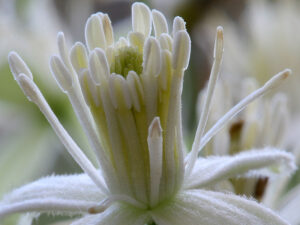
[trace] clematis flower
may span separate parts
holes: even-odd
[[[134,3],[132,7],[132,31],[115,42],[110,19],[106,14],[98,13],[91,16],[87,22],[85,32],[87,48],[81,43],[75,43],[69,53],[66,47],[63,33],[58,34],[59,56],[53,56],[50,61],[51,71],[62,91],[66,93],[97,157],[99,168],[95,167],[62,126],[33,80],[30,70],[19,56],[13,52],[9,54],[9,61],[13,75],[29,100],[39,107],[68,151],[83,170],[84,174],[46,177],[15,190],[6,196],[0,204],[0,218],[13,213],[27,212],[76,215],[82,216],[71,225],[129,224],[142,225],[153,222],[158,225],[192,224],[288,224],[271,210],[254,201],[232,194],[213,191],[208,188],[224,179],[239,176],[250,176],[263,172],[263,168],[271,166],[293,171],[295,166],[291,154],[276,149],[241,153],[233,157],[218,157],[202,158],[197,155],[212,137],[235,115],[255,99],[279,84],[290,74],[289,70],[282,71],[231,109],[204,135],[204,130],[209,112],[211,100],[221,65],[223,49],[223,30],[220,26],[217,30],[213,66],[203,109],[191,152],[186,155],[183,142],[181,122],[181,94],[184,72],[188,65],[190,54],[190,39],[185,27],[185,22],[179,16],[174,19],[172,33],[169,33],[167,23],[163,14],[156,10],[150,11],[148,7],[141,3]],[[154,36],[151,36],[152,22],[154,27]]]

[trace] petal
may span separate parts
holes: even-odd
[[[82,214],[88,212],[88,209],[101,201],[104,197],[100,190],[86,174],[80,174],[82,175],[60,176],[53,176],[41,179],[17,189],[5,196],[2,202],[0,202],[0,218],[12,213],[25,212],[46,212],[51,213]]]
[[[195,225],[218,225],[222,224],[239,225],[241,224],[246,225],[250,225],[254,224],[259,225],[273,225],[288,224],[274,213],[260,204],[242,197],[236,195],[200,190],[196,191],[189,191],[181,193],[173,200],[166,205],[164,205],[152,211],[151,214],[155,222],[160,225],[180,225],[184,224]]]
[[[230,178],[240,176],[245,176],[249,177],[258,176],[269,176],[273,173],[283,170],[290,173],[294,171],[296,167],[294,162],[294,158],[292,154],[282,151],[276,149],[268,148],[264,148],[266,149],[246,151],[241,153],[234,156],[227,156],[221,157],[215,156],[206,158],[202,158],[198,159],[192,174],[187,179],[186,184],[186,188],[191,188],[207,186],[211,185],[219,181]],[[270,167],[270,170],[262,170],[267,167]]]
[[[89,215],[79,220],[78,220],[71,224],[72,225],[87,225],[85,224],[94,225],[122,225],[126,224],[135,225],[143,225],[150,221],[150,215],[148,215],[146,211],[123,204],[114,204],[103,212],[104,213],[93,215]]]
[[[299,212],[300,204],[300,185],[298,185],[295,187],[290,191],[289,191],[287,195],[283,197],[283,198],[279,204],[278,211],[279,215],[286,219],[288,221],[292,224],[300,224],[300,216]]]

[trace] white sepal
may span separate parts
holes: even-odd
[[[187,178],[186,183],[186,188],[202,188],[213,184],[225,179],[241,176],[251,177],[268,176],[278,173],[281,171],[286,173],[288,175],[295,171],[296,167],[293,155],[289,153],[272,148],[265,148],[265,149],[246,151],[236,155],[232,156],[225,156],[221,157],[213,156],[206,158],[199,158],[196,163],[194,170],[190,178]]]
[[[266,82],[264,86],[258,89],[247,96],[238,103],[233,107],[224,115],[219,119],[213,127],[208,130],[201,140],[200,146],[199,147],[197,151],[200,152],[203,148],[219,130],[220,130],[237,114],[241,111],[252,102],[263,95],[268,91],[281,83],[291,74],[291,70],[287,69],[282,71],[277,74],[267,82]]]
[[[90,207],[103,199],[104,195],[89,177],[85,174],[79,174],[81,175],[59,176],[54,176],[46,177],[17,189],[5,196],[0,205],[0,218],[12,213],[23,212],[28,212],[28,211],[40,213],[45,212],[56,214],[64,213],[69,215],[72,214],[79,214],[86,213]]]
[[[144,210],[140,210],[136,208],[132,207],[128,205],[118,204],[118,203],[111,206],[102,213],[97,214],[93,215],[88,215],[72,223],[71,225],[85,225],[89,224],[92,225],[97,224],[102,225],[106,224],[113,225],[124,225],[124,221],[126,221],[126,224],[135,225],[142,225],[147,224],[148,221],[149,223],[150,217]]]
[[[194,191],[187,191],[180,194],[173,199],[170,203],[151,211],[151,214],[156,224],[169,225],[180,225],[184,224],[195,225],[203,224],[216,225],[224,224],[237,225],[243,224],[244,225],[288,225],[288,223],[282,219],[268,208],[258,203],[236,195],[202,190],[196,190]]]

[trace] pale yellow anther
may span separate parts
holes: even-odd
[[[106,40],[106,45],[109,46],[113,44],[114,42],[114,38],[113,29],[111,23],[111,21],[108,15],[107,14],[103,14],[102,18],[102,22],[104,31],[104,33]]]
[[[85,31],[85,37],[88,48],[91,51],[96,48],[101,48],[105,49],[106,47],[106,40],[103,27],[102,21],[100,16],[96,14],[93,14],[88,20],[86,24]]]
[[[100,84],[103,79],[108,79],[110,72],[108,64],[107,59],[103,50],[98,48],[97,48],[90,54],[89,61],[89,67],[91,74],[92,77],[96,84]]]
[[[142,33],[136,32],[130,32],[128,36],[129,41],[131,46],[133,46],[137,47],[140,52],[143,52],[143,50],[145,39],[144,35],[140,34]]]
[[[165,33],[161,35],[158,40],[159,40],[160,45],[162,49],[165,49],[170,51],[171,53],[172,49],[172,43],[173,41],[169,34],[168,34]]]
[[[88,106],[89,106],[93,105],[92,104],[91,100],[97,106],[99,106],[100,102],[100,97],[98,91],[97,86],[94,82],[89,73],[88,69],[82,69],[78,75],[79,75],[79,80],[81,88],[85,101]]]
[[[191,41],[188,33],[184,30],[177,32],[174,38],[173,49],[172,54],[173,52],[172,64],[174,69],[186,69],[188,65],[190,56],[191,46]]]
[[[57,44],[59,52],[59,55],[64,64],[68,67],[70,66],[70,62],[69,60],[67,47],[65,37],[63,32],[59,32],[57,35]]]
[[[273,77],[268,81],[267,81],[263,87],[267,89],[272,89],[276,87],[281,84],[283,80],[284,80],[291,75],[292,71],[290,69],[286,69],[284,70]]]
[[[186,30],[185,21],[180,17],[178,16],[174,18],[173,23],[173,28],[172,32],[173,38],[174,38],[177,32],[182,30]]]
[[[148,37],[149,36],[151,32],[152,22],[151,12],[149,8],[145,4],[141,3],[134,3],[132,6],[132,27],[134,32],[139,32],[145,36],[146,37]]]
[[[16,52],[10,52],[8,56],[8,59],[9,65],[15,79],[22,73],[29,77],[30,79],[34,79],[33,78],[32,74],[30,70],[26,64]]]
[[[115,48],[118,49],[118,48],[127,47],[129,44],[127,40],[128,39],[123,38],[125,37],[120,37],[119,39],[115,44]]]
[[[151,37],[145,42],[143,58],[143,67],[144,69],[143,74],[148,75],[152,75],[156,76],[159,74],[161,67],[160,49],[158,41],[155,38]]]
[[[164,33],[168,33],[168,25],[166,19],[163,14],[159,11],[154,9],[153,11],[152,9],[153,24],[154,26],[155,36],[158,37],[162,34]]]
[[[50,66],[52,74],[57,82],[59,86],[63,92],[67,92],[72,86],[73,84],[73,80],[69,70],[66,67],[60,58],[56,56],[52,56],[50,60]]]
[[[116,110],[117,109],[122,109],[125,107],[128,109],[132,108],[131,107],[131,99],[130,94],[126,81],[123,76],[116,74],[111,74],[109,78],[109,91],[112,103]]]
[[[38,100],[39,102],[39,91],[32,79],[23,73],[22,73],[17,76],[19,77],[16,77],[16,80],[21,88],[28,99],[28,100],[34,102],[35,104]]]
[[[216,35],[214,51],[214,58],[216,58],[216,60],[221,60],[223,54],[222,54],[224,50],[223,49],[224,44],[223,41],[224,43],[223,36],[223,29],[220,25],[218,28],[217,26],[217,31]]]
[[[88,67],[88,60],[87,51],[85,47],[82,43],[78,42],[74,44],[75,45],[71,48],[70,55],[71,63],[74,69],[79,73],[79,71],[83,69]]]
[[[144,96],[143,89],[139,76],[134,71],[130,71],[128,74],[128,76],[126,78],[132,101],[132,103],[136,111],[140,111],[141,107],[141,103],[142,105],[143,103]]]

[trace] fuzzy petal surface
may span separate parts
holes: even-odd
[[[83,214],[87,212],[89,208],[100,202],[104,197],[100,190],[86,174],[79,174],[81,175],[59,176],[52,176],[41,179],[26,185],[6,195],[0,204],[0,218],[12,213],[25,212],[35,212],[39,213],[44,212],[55,214]]]
[[[271,148],[264,148],[266,149],[246,151],[236,155],[232,156],[213,156],[205,158],[199,158],[196,163],[195,167],[190,177],[186,178],[186,182],[185,187],[189,189],[194,188],[202,188],[216,183],[222,180],[234,177],[244,176],[249,177],[269,176],[273,174],[277,173],[281,171],[286,172],[288,175],[296,169],[294,158],[292,154],[286,152]]]
[[[152,216],[157,225],[180,225],[184,224],[195,225],[219,225],[221,224],[236,225],[244,224],[243,225],[285,225],[289,224],[286,222],[270,210],[258,203],[236,195],[202,190],[192,190],[183,192],[169,202],[152,211]]]

